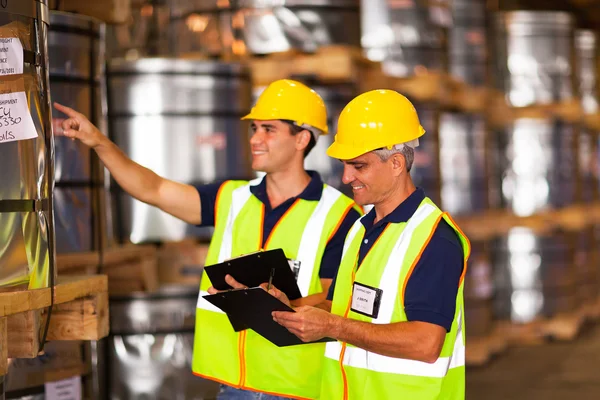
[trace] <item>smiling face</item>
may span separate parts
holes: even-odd
[[[307,130],[296,135],[292,135],[290,128],[286,123],[279,120],[270,120],[266,121],[258,120],[254,120],[251,126],[252,134],[250,141],[252,156],[252,168],[257,171],[262,171],[268,173],[278,172],[287,169],[295,163],[303,163],[303,151],[310,140],[310,134]]]
[[[395,193],[397,186],[394,182],[402,173],[405,165],[403,156],[399,154],[395,154],[386,161],[382,161],[380,157],[372,151],[353,159],[343,161],[344,165],[344,171],[342,179],[343,183],[351,185],[355,202],[360,205],[379,204],[388,201]]]

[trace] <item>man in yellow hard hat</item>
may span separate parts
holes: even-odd
[[[323,184],[318,173],[304,170],[304,158],[314,146],[319,136],[328,133],[326,109],[322,99],[316,92],[301,83],[291,80],[278,80],[268,86],[245,119],[251,120],[252,136],[250,140],[253,170],[266,172],[266,177],[252,181],[230,181],[195,187],[167,180],[130,160],[83,116],[68,108],[56,104],[57,109],[71,117],[63,123],[65,136],[79,139],[95,150],[120,186],[135,198],[155,206],[191,224],[215,227],[206,262],[206,266],[261,249],[282,248],[294,266],[302,296],[294,305],[317,304],[324,300],[339,265],[345,236],[359,216],[359,209],[353,201],[333,188]],[[319,394],[322,372],[324,344],[313,344],[279,348],[250,329],[235,333],[226,315],[206,301],[202,295],[216,292],[205,273],[202,278],[196,316],[195,340],[192,367],[196,375],[222,383],[218,399],[317,398]],[[229,283],[235,287],[244,287],[228,276]]]
[[[341,113],[335,141],[326,152],[332,157],[342,160],[344,164],[343,182],[352,186],[355,200],[360,205],[374,204],[374,208],[353,225],[346,239],[341,263],[332,295],[320,308],[307,306],[296,308],[295,313],[275,312],[274,319],[306,342],[329,336],[337,341],[327,343],[320,399],[464,399],[465,350],[463,279],[470,250],[469,241],[449,216],[438,208],[421,189],[415,187],[409,174],[414,158],[414,148],[425,131],[420,124],[415,108],[403,95],[389,90],[377,90],[362,94],[351,101]],[[276,296],[285,301],[285,297],[278,292]]]

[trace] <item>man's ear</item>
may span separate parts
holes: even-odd
[[[392,169],[394,176],[399,176],[402,172],[406,171],[406,161],[404,155],[403,155],[399,153],[396,153],[391,156],[390,160],[392,164]]]
[[[303,150],[309,145],[312,133],[305,129],[295,135],[296,139],[296,146],[297,150]]]

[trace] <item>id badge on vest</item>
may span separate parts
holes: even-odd
[[[376,319],[378,316],[383,290],[354,282],[352,296],[351,311]]]
[[[294,275],[297,282],[299,274],[301,263],[302,262],[298,260],[288,259],[288,263]]]

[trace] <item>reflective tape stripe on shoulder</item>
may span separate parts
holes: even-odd
[[[296,258],[301,262],[300,269],[297,281],[300,291],[303,297],[308,296],[309,291],[313,275],[314,269],[321,267],[315,265],[315,262],[325,226],[325,222],[333,206],[342,195],[342,193],[328,186],[324,186],[322,196],[304,228],[297,256]]]

